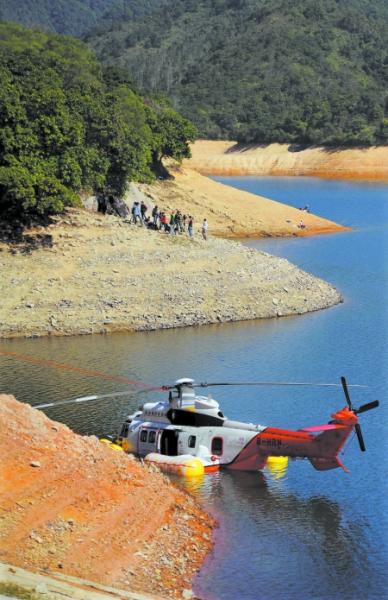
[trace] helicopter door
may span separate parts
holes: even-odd
[[[171,429],[166,429],[162,431],[160,438],[160,453],[164,455],[171,456],[178,456],[178,441],[179,431]]]
[[[179,455],[184,454],[188,454],[195,455],[198,448],[198,436],[192,434],[185,431],[179,432],[178,451]]]
[[[141,427],[138,436],[138,454],[141,456],[145,456],[150,453],[158,451],[157,446],[157,435],[158,431],[154,429],[150,429]]]

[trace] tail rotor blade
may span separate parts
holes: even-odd
[[[350,410],[353,410],[347,384],[345,377],[342,376],[341,378],[341,382],[346,400],[347,403]]]
[[[376,400],[369,403],[365,404],[361,406],[357,409],[355,410],[356,414],[362,413],[367,411],[378,407],[379,406],[379,402],[380,401]]]
[[[355,431],[357,436],[360,448],[362,452],[365,452],[366,449],[362,434],[361,427],[357,422],[355,426]]]

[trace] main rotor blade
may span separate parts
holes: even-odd
[[[112,397],[118,397],[128,395],[132,393],[129,391],[125,391],[119,392],[99,395],[94,395],[65,400],[61,401],[37,405],[35,405],[32,407],[37,409],[53,407],[64,405],[73,404],[99,400]],[[145,390],[137,390],[131,394],[138,394],[142,392],[148,392],[153,390],[149,388]],[[154,390],[160,390],[159,386],[158,388],[154,388]]]
[[[348,390],[348,386],[345,377],[342,376],[341,378],[341,382],[346,400],[347,403],[350,410],[354,410],[353,409],[351,402],[350,396]]]
[[[319,387],[342,387],[342,384],[332,383],[325,383],[303,382],[283,382],[261,381],[260,382],[256,381],[257,382],[224,382],[210,383],[204,382],[197,384],[193,384],[193,387],[201,387],[224,386],[296,386]],[[358,384],[352,384],[347,387],[363,388],[367,388],[369,386]]]
[[[363,405],[354,411],[357,414],[359,414],[375,408],[379,406],[379,402],[380,401],[376,400],[369,403]]]
[[[364,443],[361,427],[358,422],[357,424],[356,422],[355,429],[356,433],[361,451],[364,452],[365,452],[366,448]]]

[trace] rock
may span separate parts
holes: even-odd
[[[41,467],[41,463],[38,461],[31,461],[30,464],[30,466],[37,468]]]
[[[35,588],[35,592],[39,594],[46,594],[48,593],[48,589],[45,583],[41,582],[43,583],[39,583]]]
[[[185,600],[191,600],[189,599],[193,598],[193,594],[192,590],[188,589],[184,589],[182,592],[182,598]]]
[[[94,196],[89,196],[89,197],[82,199],[82,203],[85,209],[93,212],[97,212],[98,210],[98,202],[96,197]]]

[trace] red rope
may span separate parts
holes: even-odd
[[[11,357],[15,359],[33,364],[46,366],[52,368],[73,372],[83,375],[92,377],[96,377],[111,381],[114,381],[130,385],[139,386],[157,391],[163,391],[162,386],[155,386],[139,381],[131,380],[125,377],[117,375],[111,375],[103,372],[90,370],[56,362],[51,360],[39,358],[14,352],[0,350],[0,355]]]

